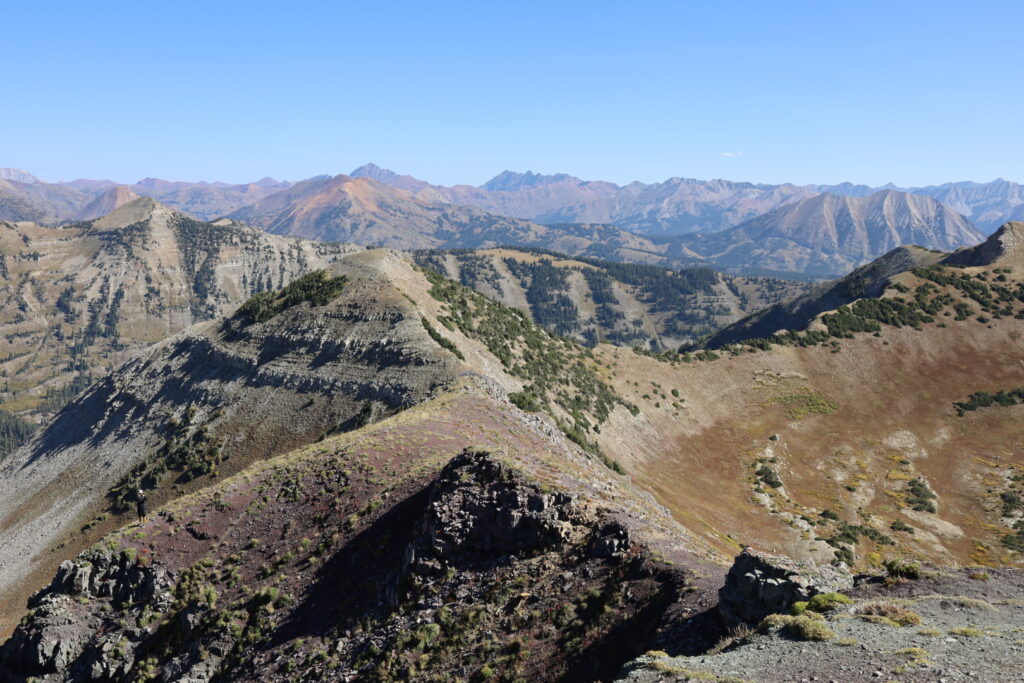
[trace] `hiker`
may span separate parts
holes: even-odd
[[[136,494],[137,502],[137,512],[140,523],[145,523],[147,520],[146,496],[142,489],[138,489]]]

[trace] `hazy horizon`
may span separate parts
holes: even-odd
[[[42,177],[30,168],[11,166],[0,164],[0,168],[4,168],[29,172],[39,180],[50,184],[70,183],[81,180],[108,181],[123,185],[133,185],[149,178],[171,182],[216,184],[220,183],[234,185],[254,183],[266,179],[270,179],[280,182],[296,183],[317,177],[326,176],[348,175],[361,166],[373,164],[383,169],[402,175],[410,175],[419,180],[439,185],[429,178],[423,177],[395,168],[390,168],[370,161],[362,164],[357,164],[346,170],[334,172],[315,172],[298,178],[286,178],[270,173],[263,173],[257,170],[253,177],[236,181],[226,181],[221,179],[161,177],[149,175],[130,180],[121,180],[81,174],[68,178],[62,178],[58,180]],[[878,188],[891,185],[901,188],[923,187],[965,182],[984,184],[1000,181],[1019,182],[1013,178],[996,177],[988,179],[960,178],[947,180],[937,183],[915,186],[888,181],[876,184],[847,180],[830,183],[796,183],[789,181],[782,181],[777,183],[736,177],[710,177],[704,178],[679,174],[673,175],[650,181],[636,180],[614,183],[620,186],[626,186],[634,182],[649,184],[657,184],[676,178],[707,182],[719,180],[741,183],[772,185],[789,183],[796,186],[811,185],[836,185],[847,183]],[[478,182],[456,182],[449,185],[459,185],[480,186],[504,172],[525,174],[532,173],[543,175],[565,174],[576,177],[585,182],[616,182],[603,178],[587,178],[563,171],[550,171],[540,172],[533,169],[502,169]]]
[[[62,7],[57,13],[38,5],[11,6],[4,109],[0,113],[1,165],[27,170],[48,181],[88,178],[130,183],[145,177],[242,183],[267,175],[295,180],[322,173],[344,173],[367,161],[435,183],[479,185],[504,169],[569,174],[588,180],[659,182],[673,176],[768,183],[924,186],[968,179],[983,183],[998,177],[1024,180],[1024,140],[1016,133],[1024,94],[1019,87],[1020,60],[1012,49],[1024,7],[1007,1],[956,5],[869,2],[851,6],[805,5],[789,11],[756,3],[703,7],[656,1],[628,7],[614,3],[522,3],[505,7],[456,2],[427,6],[401,2],[383,7],[299,3],[241,8],[185,2],[172,15],[160,8],[125,4]]]

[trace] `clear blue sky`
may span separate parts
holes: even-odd
[[[289,179],[349,171],[367,160],[438,183],[480,183],[504,169],[571,173],[588,179],[657,181],[672,176],[800,183],[844,181],[914,185],[966,179],[986,181],[999,176],[1024,182],[1024,53],[1020,48],[1024,2],[482,2],[466,2],[85,3],[6,2],[0,108],[0,166],[23,167],[50,181],[86,177],[131,182],[145,176],[187,180],[250,181],[266,175]]]

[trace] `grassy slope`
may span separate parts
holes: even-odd
[[[1012,316],[991,317],[954,287],[941,287],[934,294],[948,293],[955,301],[918,329],[883,325],[877,337],[863,332],[811,346],[785,345],[758,352],[740,346],[716,360],[668,363],[602,345],[596,356],[612,367],[616,391],[639,406],[647,424],[639,429],[619,410],[598,441],[691,530],[702,533],[725,549],[745,542],[793,554],[832,559],[834,548],[814,538],[832,538],[843,532],[839,522],[821,519],[821,510],[830,509],[845,523],[872,528],[894,542],[880,544],[862,535],[856,548],[859,565],[867,565],[889,556],[913,555],[939,562],[1020,563],[1001,542],[1017,516],[1003,517],[999,494],[1016,489],[1013,477],[1024,473],[1024,444],[1020,437],[1021,406],[985,408],[959,417],[953,404],[980,390],[991,393],[1024,386],[1024,321]],[[938,495],[936,514],[915,510],[908,484],[919,477]],[[768,487],[755,472],[765,464],[780,477],[783,488]],[[897,279],[911,294],[925,281],[908,272]],[[954,304],[968,301],[974,312],[965,320],[955,320]],[[957,274],[982,275],[993,283],[991,268],[955,270]],[[913,534],[890,529],[895,520],[915,528]],[[1015,314],[1024,309],[1022,300],[1015,300],[1009,305]],[[893,289],[885,296],[904,296]]]

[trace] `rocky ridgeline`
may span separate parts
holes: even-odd
[[[853,586],[853,575],[843,566],[820,565],[813,562],[796,562],[785,556],[771,555],[746,548],[735,560],[726,577],[724,586],[719,590],[718,612],[728,628],[741,624],[756,625],[767,615],[787,612],[794,603],[808,600],[816,594],[850,590]]]
[[[61,566],[50,586],[31,598],[32,610],[0,651],[0,681],[22,681],[31,676],[46,682],[106,679],[120,680],[205,681],[225,675],[243,680],[289,680],[285,661],[300,656],[299,646],[282,646],[301,632],[313,650],[330,654],[316,660],[319,673],[333,680],[387,680],[401,677],[467,680],[487,675],[486,661],[530,680],[607,680],[627,661],[656,645],[681,612],[678,605],[692,598],[687,570],[651,560],[651,551],[633,539],[626,525],[607,517],[576,493],[541,485],[502,456],[470,449],[454,457],[422,490],[388,503],[389,509],[356,528],[316,563],[298,556],[289,570],[313,592],[286,597],[284,583],[262,576],[232,586],[217,582],[225,567],[245,569],[246,555],[234,548],[222,550],[231,565],[218,558],[221,539],[211,538],[209,552],[193,566],[168,566],[128,551],[90,550]],[[347,516],[338,515],[323,533],[345,528]],[[301,535],[311,531],[298,522],[285,526]],[[192,543],[201,537],[187,528]],[[245,527],[260,528],[255,517]]]
[[[45,680],[108,680],[127,675],[134,661],[132,653],[145,632],[145,628],[136,625],[126,626],[125,615],[141,616],[144,611],[162,612],[171,604],[175,577],[166,571],[141,564],[134,551],[112,551],[108,549],[92,549],[73,560],[62,563],[50,586],[36,594],[29,602],[30,611],[12,637],[0,650],[0,680],[23,680],[26,675]]]

